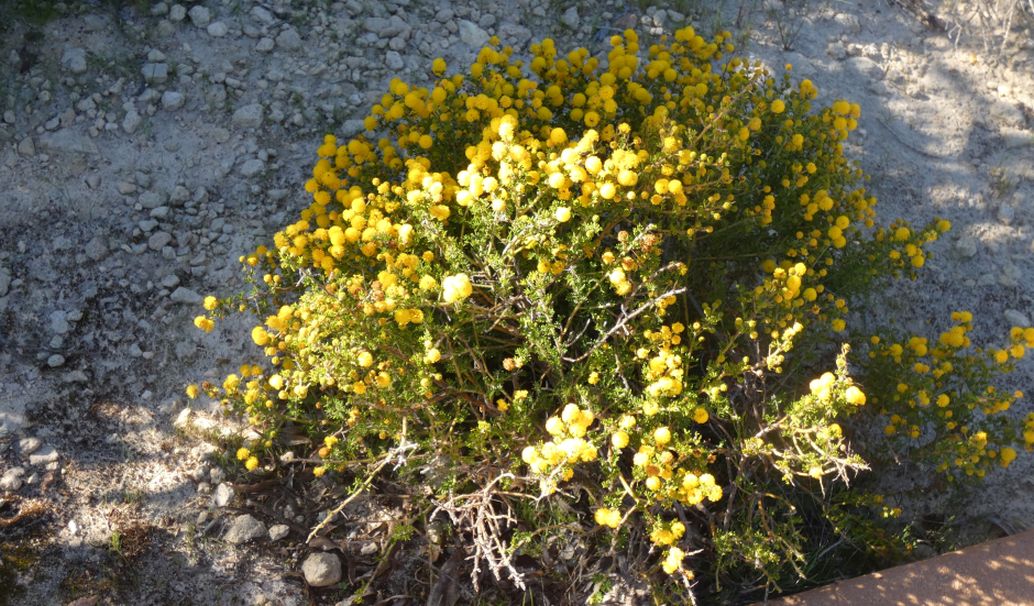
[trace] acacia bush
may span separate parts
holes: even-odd
[[[851,443],[855,427],[879,427],[950,477],[976,476],[1015,457],[1015,445],[1034,443],[1034,434],[1000,414],[1019,394],[998,397],[990,383],[1034,342],[1034,331],[1014,330],[1008,349],[984,351],[970,345],[971,314],[962,312],[940,338],[860,337],[848,330],[849,303],[892,279],[916,276],[948,221],[915,228],[900,220],[881,227],[861,172],[843,155],[843,143],[858,122],[860,107],[845,100],[816,106],[817,87],[732,55],[727,33],[708,40],[687,27],[643,51],[633,30],[614,37],[605,62],[579,48],[561,56],[549,38],[531,46],[532,60],[520,61],[494,38],[467,70],[449,75],[441,58],[430,66],[435,82],[428,89],[395,80],[365,121],[367,133],[344,142],[328,134],[306,187],[312,201],[297,220],[242,260],[255,285],[248,293],[207,300],[196,325],[207,332],[223,314],[247,310],[260,320],[250,334],[259,350],[221,384],[201,388],[248,418],[264,439],[237,452],[247,469],[274,473],[300,463],[322,482],[355,483],[356,489],[405,493],[424,515],[402,541],[418,541],[435,523],[447,527],[446,549],[464,555],[474,585],[529,589],[530,579],[570,601],[600,598],[617,573],[647,584],[658,600],[740,601],[831,576],[830,562],[891,557],[902,545],[880,520],[895,513],[889,503],[846,487],[868,464]],[[285,427],[311,438],[309,455],[288,464],[277,456]]]

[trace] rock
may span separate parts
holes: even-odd
[[[187,12],[185,7],[179,4],[175,4],[170,7],[168,16],[170,20],[174,22],[178,22],[183,21],[186,16]]]
[[[234,490],[227,484],[224,482],[218,484],[212,495],[212,502],[215,507],[226,507],[232,500],[234,496]]]
[[[301,48],[302,44],[302,40],[297,31],[292,27],[288,27],[279,34],[276,39],[277,46],[286,50],[295,50]]]
[[[275,44],[274,40],[268,37],[262,37],[258,42],[255,47],[256,52],[270,52],[275,48]]]
[[[257,158],[253,158],[245,161],[241,166],[239,170],[240,174],[245,177],[252,177],[263,171],[265,167],[265,162]]]
[[[43,465],[58,461],[58,452],[51,446],[47,445],[42,447],[37,451],[29,456],[29,464],[33,466]]]
[[[85,49],[76,47],[65,48],[61,58],[61,65],[73,74],[81,74],[87,71],[86,54]]]
[[[168,78],[168,65],[165,63],[154,63],[148,62],[143,65],[141,72],[146,82],[151,83],[164,83]]]
[[[142,117],[134,110],[131,110],[126,113],[121,125],[124,131],[128,134],[133,134],[142,121]]]
[[[198,304],[203,300],[202,296],[195,291],[185,287],[181,286],[176,288],[171,294],[169,299],[176,303],[195,305]]]
[[[151,235],[148,240],[148,247],[152,250],[157,251],[161,250],[172,241],[172,235],[163,231],[158,231]]]
[[[8,270],[5,268],[0,267],[0,297],[6,296],[9,291],[11,280],[11,276]]]
[[[65,358],[60,354],[52,354],[47,358],[47,363],[50,368],[57,368],[63,366],[65,362]]]
[[[93,261],[98,262],[102,260],[107,256],[108,248],[108,243],[106,238],[101,235],[95,235],[84,247],[84,253]]]
[[[19,440],[19,449],[23,457],[24,456],[28,456],[37,451],[42,445],[42,443],[40,439],[36,437],[27,437]]]
[[[1004,224],[1007,225],[1011,224],[1015,218],[1015,210],[1012,205],[1006,202],[1002,202],[998,208],[997,215],[998,220]]]
[[[461,41],[468,46],[477,49],[481,47],[488,41],[490,36],[476,24],[466,19],[460,19],[456,22],[458,27]]]
[[[266,527],[258,520],[249,514],[243,514],[234,518],[224,537],[225,541],[234,545],[238,545],[267,536],[268,536]]]
[[[185,102],[185,97],[182,93],[175,91],[167,91],[162,94],[161,101],[163,109],[170,111],[175,111],[183,106]]]
[[[968,258],[975,256],[977,252],[977,242],[975,238],[968,236],[962,236],[955,244],[956,251],[962,256]]]
[[[11,492],[19,490],[23,484],[22,476],[26,473],[23,467],[16,466],[5,471],[0,479],[0,491]]]
[[[561,21],[571,29],[577,29],[580,23],[580,17],[576,6],[572,6],[566,10],[561,17]]]
[[[218,38],[226,36],[228,32],[228,28],[224,22],[220,21],[215,21],[207,26],[207,32],[210,36]]]
[[[1029,318],[1023,313],[1017,310],[1011,309],[1007,309],[1004,313],[1005,321],[1011,326],[1029,327],[1031,324]]]
[[[67,128],[50,133],[45,133],[40,136],[40,143],[43,148],[50,152],[76,153],[87,154],[98,154],[99,151],[95,143],[85,135],[81,135]]]
[[[270,11],[263,7],[259,6],[256,6],[251,9],[250,13],[252,17],[266,25],[273,25],[276,20]]]
[[[311,554],[302,564],[302,572],[307,583],[314,587],[326,587],[338,583],[341,579],[341,564],[339,558],[333,553],[320,552]]]
[[[401,56],[399,53],[393,50],[389,50],[385,57],[387,66],[393,70],[401,70],[405,65]]]
[[[17,145],[17,150],[19,154],[30,157],[34,156],[36,152],[34,143],[31,137],[26,137]]]
[[[270,540],[275,542],[287,537],[289,534],[290,530],[288,526],[284,524],[278,524],[270,527],[268,532]]]
[[[210,11],[207,7],[200,5],[196,5],[189,10],[188,14],[192,23],[197,27],[202,28],[207,27],[211,21],[211,15]]]
[[[252,103],[238,108],[233,114],[231,120],[234,125],[246,128],[257,128],[262,124],[264,111],[261,105],[257,103]]]
[[[55,333],[62,335],[68,333],[70,329],[70,325],[64,311],[56,310],[50,314],[49,318],[50,320],[50,330]]]

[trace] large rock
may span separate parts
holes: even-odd
[[[98,154],[99,151],[95,143],[89,138],[66,128],[50,133],[45,133],[40,136],[40,144],[42,148],[52,153],[56,152],[90,154]]]
[[[225,541],[231,544],[237,545],[246,543],[267,536],[268,532],[265,526],[258,520],[249,514],[244,514],[235,518],[231,523],[224,537]]]
[[[341,580],[342,573],[340,560],[334,553],[321,552],[310,554],[302,564],[302,572],[307,583],[314,587],[324,587],[334,585]]]

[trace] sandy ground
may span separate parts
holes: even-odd
[[[239,286],[237,258],[286,223],[306,202],[301,186],[322,133],[348,136],[360,130],[359,120],[393,75],[424,82],[432,58],[442,54],[453,64],[469,61],[491,33],[518,48],[549,34],[564,48],[587,44],[597,53],[613,30],[632,25],[649,35],[682,27],[693,15],[609,0],[588,4],[527,0],[508,5],[474,1],[394,0],[385,3],[225,0],[194,3],[72,2],[52,14],[26,13],[10,0],[0,3],[0,425],[0,514],[25,516],[27,522],[1,529],[0,604],[300,604],[334,597],[308,589],[297,571],[307,549],[300,544],[314,512],[270,510],[249,542],[237,546],[226,540],[251,502],[213,461],[224,449],[204,434],[239,430],[212,410],[199,410],[184,433],[173,426],[185,405],[182,385],[226,370],[239,357],[245,334],[230,323],[208,336],[190,325],[202,295]],[[868,172],[884,218],[906,217],[917,223],[943,215],[956,227],[936,248],[922,283],[900,285],[868,321],[890,320],[923,333],[945,326],[952,309],[974,310],[977,338],[995,342],[1034,313],[1034,44],[1021,40],[1004,55],[989,53],[975,36],[954,43],[947,31],[924,22],[894,2],[813,2],[789,51],[783,49],[774,21],[757,11],[745,19],[746,50],[776,67],[788,63],[819,86],[821,103],[843,97],[862,104],[861,129],[848,150]],[[978,541],[997,527],[1018,530],[1034,526],[1032,456],[1022,456],[1012,467],[995,474],[976,492],[933,491],[913,477],[895,477],[886,486],[909,519],[945,514]],[[1034,393],[1034,366],[1028,358],[1004,387]],[[291,525],[288,538],[275,540],[263,533],[283,520]],[[710,23],[715,11],[703,7],[695,15]],[[1033,409],[1028,398],[1013,414]]]

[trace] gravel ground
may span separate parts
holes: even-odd
[[[23,520],[0,529],[0,604],[331,604],[348,592],[315,589],[334,577],[337,557],[301,545],[311,518],[289,506],[250,516],[254,504],[216,464],[227,448],[218,438],[245,432],[210,406],[184,413],[183,385],[203,377],[216,378],[237,361],[247,333],[231,320],[207,336],[190,324],[203,295],[241,286],[237,258],[287,223],[305,205],[304,180],[323,133],[352,136],[392,76],[423,83],[436,55],[456,66],[470,60],[491,34],[519,49],[544,36],[556,37],[560,49],[582,44],[599,53],[610,33],[631,26],[650,36],[683,26],[693,15],[613,0],[574,4],[549,0],[481,1],[391,0],[379,3],[258,1],[41,3],[0,0],[0,405],[0,518]],[[955,45],[945,31],[884,1],[823,3],[802,17],[792,50],[783,50],[775,21],[748,14],[747,50],[775,67],[793,62],[796,75],[813,79],[824,103],[843,97],[862,104],[863,118],[850,152],[870,174],[883,216],[923,221],[939,214],[953,221],[956,230],[936,247],[923,283],[897,287],[887,308],[873,315],[911,329],[943,326],[954,308],[977,312],[977,336],[998,337],[1014,324],[1029,325],[1034,306],[1034,46],[1030,42],[996,60],[977,43]],[[1018,531],[1034,521],[1030,456],[990,478],[979,494],[932,492],[914,478],[894,478],[888,487],[912,518],[948,513]],[[1034,366],[1028,358],[1007,387],[1034,393]],[[1014,414],[1031,411],[1028,400]]]

